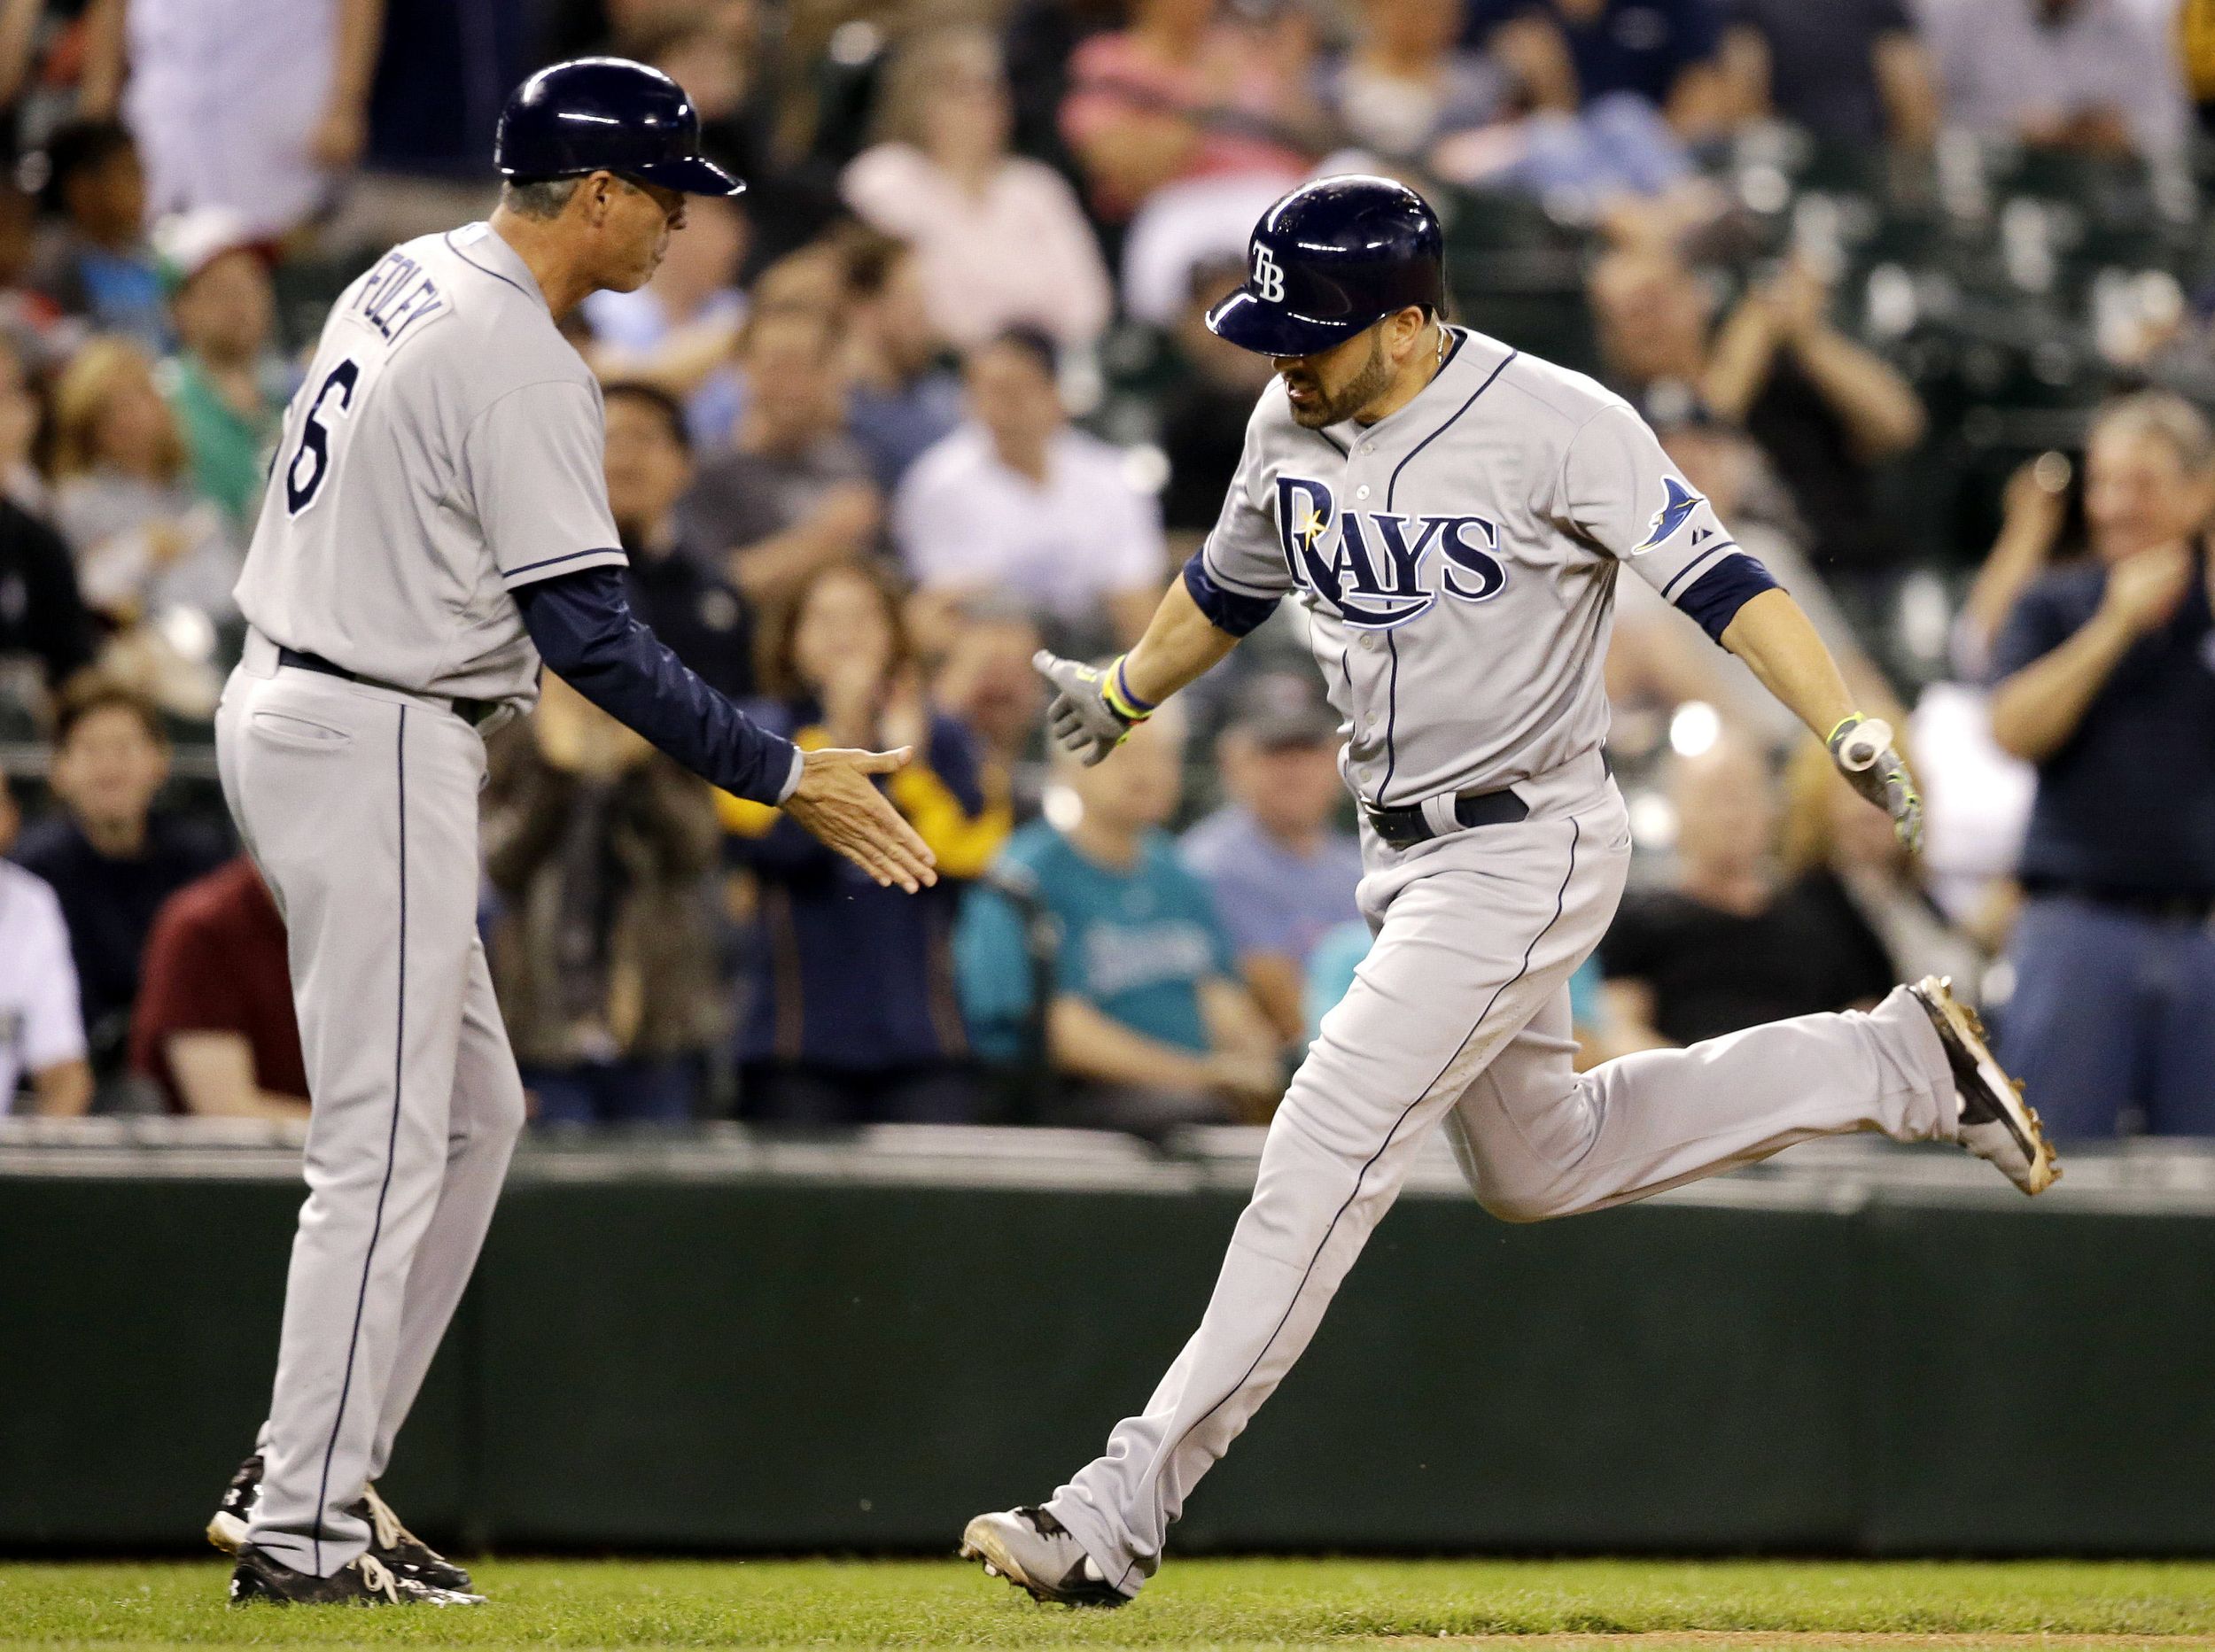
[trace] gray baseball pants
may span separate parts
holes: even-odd
[[[1195,1485],[1300,1357],[1363,1245],[1394,1201],[1425,1137],[1443,1121],[1480,1203],[1502,1219],[1527,1222],[1632,1201],[1823,1136],[1876,1129],[1900,1141],[1953,1137],[1957,1106],[1943,1050],[1923,1010],[1902,988],[1869,1013],[1813,1014],[1682,1049],[1644,1052],[1575,1074],[1566,980],[1605,934],[1622,891],[1631,848],[1626,810],[1595,756],[1517,789],[1534,808],[1523,823],[1474,828],[1395,853],[1364,834],[1367,871],[1359,898],[1377,938],[1348,996],[1328,1016],[1271,1123],[1251,1202],[1239,1222],[1204,1318],[1141,1412],[1115,1427],[1105,1453],[1059,1489],[1047,1506],[1121,1592],[1134,1594],[1159,1566],[1166,1534]]]
[[[273,647],[257,635],[228,684],[216,717],[220,774],[232,815],[287,924],[291,977],[312,1099],[304,1167],[308,1189],[291,1258],[273,1400],[262,1439],[265,1479],[247,1540],[293,1569],[330,1576],[368,1545],[368,1525],[347,1510],[381,1472],[475,1264],[525,1113],[523,1094],[475,927],[478,874],[478,795],[486,769],[481,735],[441,702],[276,664]]]

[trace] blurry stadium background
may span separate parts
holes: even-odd
[[[282,414],[330,300],[392,242],[485,214],[494,117],[537,65],[592,50],[655,62],[687,87],[745,197],[700,202],[650,288],[587,301],[573,335],[607,384],[609,478],[639,610],[693,667],[802,738],[923,751],[892,790],[952,875],[916,900],[868,887],[766,811],[708,792],[560,687],[495,741],[481,917],[538,1125],[386,1490],[420,1531],[471,1549],[944,1552],[969,1513],[1045,1493],[1145,1392],[1201,1307],[1285,1072],[1361,956],[1351,816],[1295,603],[1193,694],[1180,731],[1080,777],[1045,764],[1031,650],[1103,653],[1127,640],[1213,519],[1266,368],[1204,333],[1259,209],[1303,176],[1380,169],[1421,186],[1445,215],[1456,318],[1632,396],[1690,477],[1818,619],[1865,698],[1901,726],[1931,810],[1927,849],[1908,860],[1729,659],[1626,580],[1608,678],[1640,854],[1621,921],[1578,988],[1588,1059],[1877,998],[1893,980],[1946,972],[2025,1057],[2070,1178],[2038,1206],[1947,1153],[1835,1144],[1590,1222],[1509,1229],[1477,1212],[1442,1144],[1360,1266],[1307,1361],[1179,1528],[1181,1549],[2162,1555],[2215,1551],[2215,699],[2204,557],[2071,736],[2033,763],[1994,736],[1992,689],[2087,623],[2106,569],[2203,492],[2215,461],[2189,404],[2215,397],[2215,4],[2203,0],[0,0],[0,1552],[182,1550],[252,1436],[268,1391],[306,1102],[276,919],[223,818],[207,718],[242,632],[230,595]],[[2113,487],[2087,500],[2085,438],[2103,402],[2148,392],[2113,428]],[[1087,1012],[1137,1035],[1109,1053],[1082,1035]]]

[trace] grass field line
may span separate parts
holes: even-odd
[[[1315,1647],[1340,1652],[1437,1645],[1540,1651],[1637,1648],[1639,1652],[1717,1652],[1718,1648],[1830,1649],[2148,1648],[2149,1652],[2215,1652],[2215,1562],[1933,1563],[1590,1560],[1197,1559],[1173,1563],[1123,1611],[1089,1612],[1040,1607],[953,1561],[489,1559],[472,1565],[491,1606],[452,1610],[231,1609],[223,1602],[226,1565],[213,1555],[199,1562],[0,1563],[0,1652],[148,1652],[174,1647],[529,1648],[638,1649],[827,1647],[843,1648],[1174,1648],[1241,1652]]]

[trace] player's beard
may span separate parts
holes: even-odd
[[[1369,356],[1359,370],[1338,392],[1305,407],[1294,404],[1292,410],[1296,423],[1307,429],[1320,429],[1348,420],[1383,395],[1392,384],[1393,368],[1384,351],[1380,329],[1372,330]],[[1321,391],[1320,380],[1310,374],[1303,376],[1303,382]]]

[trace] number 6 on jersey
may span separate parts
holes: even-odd
[[[307,409],[299,439],[284,473],[288,514],[296,516],[314,502],[326,477],[330,464],[330,432],[322,417],[335,389],[338,394],[333,417],[344,417],[350,408],[361,369],[352,358],[342,360],[323,381]]]

